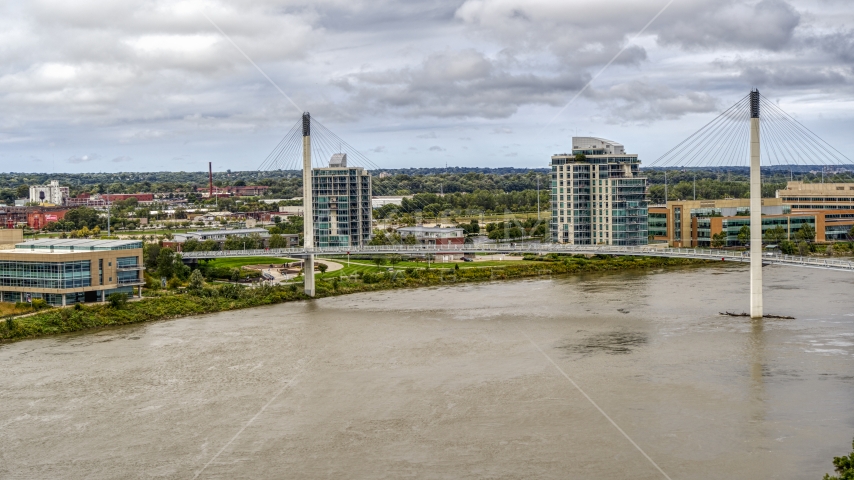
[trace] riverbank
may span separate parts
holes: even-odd
[[[151,296],[116,307],[105,304],[78,305],[72,308],[56,308],[24,317],[8,319],[0,323],[0,343],[97,328],[177,318],[309,299],[297,285],[264,285],[254,288],[245,288],[232,283],[176,293],[151,292]],[[393,271],[362,272],[349,276],[324,279],[322,275],[317,276],[315,299],[354,293],[401,288],[414,288],[449,284],[513,279],[553,275],[560,275],[710,265],[710,261],[656,257],[597,257],[589,258],[572,256],[555,258],[523,264],[477,268],[409,268]]]

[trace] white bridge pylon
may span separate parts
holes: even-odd
[[[749,147],[750,163],[750,294],[750,315],[752,319],[761,319],[763,315],[762,245],[762,204],[760,154],[760,93],[755,89],[750,92],[750,143]]]

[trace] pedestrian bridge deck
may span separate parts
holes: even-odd
[[[513,244],[416,245],[391,245],[356,247],[331,247],[266,249],[190,252],[181,254],[186,260],[252,256],[287,257],[297,257],[313,254],[318,256],[329,255],[362,255],[399,254],[423,256],[429,254],[498,253],[532,253],[545,254],[549,253],[648,256],[713,260],[736,262],[749,262],[750,258],[749,252],[696,248],[661,248],[653,246],[634,246],[630,247],[598,245],[582,245],[517,243]],[[766,253],[763,257],[763,264],[779,265],[854,272],[854,260],[797,256]]]

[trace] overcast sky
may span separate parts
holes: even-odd
[[[194,1],[14,0],[0,3],[0,166],[4,171],[69,172],[181,170],[200,171],[212,160],[216,170],[255,170],[304,110],[383,167],[497,166],[546,167],[551,154],[568,151],[574,133],[614,139],[649,163],[755,87],[848,156],[854,159],[854,3],[850,0],[675,0],[640,36],[635,37],[669,0],[289,0]],[[562,113],[558,112],[623,48],[622,54]],[[291,100],[269,82],[228,38],[265,72]],[[206,17],[222,29],[224,37]]]

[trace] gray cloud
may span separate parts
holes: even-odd
[[[675,119],[690,113],[700,113],[713,112],[717,109],[718,103],[714,97],[706,93],[694,92],[680,93],[664,85],[656,85],[637,80],[615,85],[609,88],[600,90],[594,89],[588,90],[587,96],[600,102],[610,106],[610,121],[618,123],[625,121],[647,121],[663,119]]]
[[[376,111],[395,111],[405,116],[506,118],[516,113],[521,106],[531,104],[559,105],[571,91],[580,89],[589,77],[585,73],[562,74],[550,76],[539,76],[531,73],[515,72],[500,60],[489,58],[482,53],[472,49],[441,52],[428,55],[419,66],[400,69],[362,72],[349,75],[345,80],[339,80],[336,85],[344,83],[349,86],[346,90],[352,92],[351,101]]]
[[[345,2],[338,0],[248,0],[242,3],[208,0],[204,10],[297,103],[361,150],[408,151],[407,165],[434,160],[429,145],[455,150],[463,143],[471,147],[460,162],[482,162],[484,152],[525,151],[524,160],[544,158],[568,133],[557,128],[570,122],[600,136],[633,135],[634,129],[612,133],[615,124],[644,124],[644,138],[656,136],[656,149],[673,134],[673,119],[692,125],[756,85],[783,101],[795,98],[802,118],[833,108],[845,125],[854,97],[854,35],[844,2],[800,0],[680,0],[673,3],[632,46],[626,44],[664,4],[631,0],[544,2],[525,0],[452,0]],[[12,158],[69,158],[69,168],[111,169],[133,157],[134,168],[205,169],[204,158],[228,168],[255,168],[272,149],[300,114],[200,14],[201,5],[164,0],[100,2],[96,1],[14,0],[0,4],[0,139],[5,151],[0,166],[13,170]],[[627,49],[540,137],[532,136],[623,46]],[[496,132],[507,136],[506,144],[525,138],[520,147],[505,151],[494,144]],[[78,154],[80,148],[102,152],[103,158]],[[419,140],[441,139],[414,148],[413,134]]]
[[[446,149],[439,146],[432,146],[427,150],[432,151],[445,151]]]
[[[120,156],[112,159],[111,162],[115,163],[132,162],[133,160],[131,157],[127,156]]]
[[[674,4],[672,8],[664,14],[653,30],[657,33],[658,42],[664,45],[675,45],[691,48],[709,48],[723,46],[731,46],[762,49],[776,51],[785,47],[791,40],[801,20],[801,16],[792,5],[783,0],[762,0],[757,3],[734,0],[716,0],[681,4]]]
[[[386,151],[386,147],[384,146],[378,146],[368,150],[369,152],[378,153],[385,153]]]

